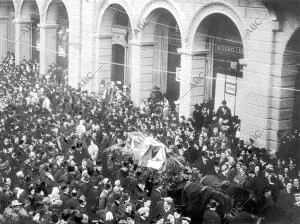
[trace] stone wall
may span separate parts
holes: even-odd
[[[257,0],[114,0],[90,0],[86,1],[60,0],[67,7],[70,27],[70,53],[69,58],[70,84],[77,88],[78,80],[86,75],[86,73],[95,71],[104,62],[109,62],[111,58],[111,37],[105,35],[109,34],[109,30],[104,32],[103,24],[111,24],[110,17],[104,15],[110,5],[127,14],[129,19],[129,28],[132,38],[128,41],[129,57],[131,57],[128,71],[130,71],[131,79],[132,96],[136,104],[147,97],[152,86],[152,70],[155,60],[153,53],[153,45],[142,42],[142,30],[134,31],[155,9],[162,8],[173,14],[180,30],[182,43],[180,51],[181,55],[181,68],[184,73],[181,85],[180,108],[180,113],[189,116],[191,112],[191,106],[204,97],[204,87],[198,87],[199,91],[195,90],[189,91],[191,80],[191,74],[202,67],[200,61],[197,67],[193,61],[198,59],[193,55],[195,34],[200,24],[206,17],[215,13],[223,14],[232,20],[241,36],[244,49],[244,59],[246,63],[243,78],[238,80],[238,114],[242,121],[242,138],[247,138],[252,135],[258,130],[262,130],[262,134],[255,143],[260,146],[268,148],[274,151],[278,148],[278,131],[292,128],[292,121],[293,95],[291,91],[285,91],[279,88],[286,87],[294,87],[295,76],[291,78],[285,71],[287,66],[283,66],[283,59],[284,50],[288,41],[299,26],[299,21],[292,16],[284,16],[280,21],[273,12],[270,12]],[[109,80],[111,65],[106,64],[86,87],[87,90],[98,91],[99,87],[97,83],[101,80]],[[41,24],[47,24],[47,8],[52,0],[36,0],[41,18]],[[24,0],[14,0],[16,19],[18,21]],[[46,54],[41,54],[41,59],[42,70],[46,68]],[[0,46],[7,46],[7,41],[1,40]],[[15,53],[20,55],[20,47],[16,47]],[[0,17],[6,16],[0,9]],[[16,40],[20,36],[20,32],[16,32]],[[41,44],[41,46],[47,48],[47,43]],[[255,22],[260,25],[252,27]]]

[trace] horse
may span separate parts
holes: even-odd
[[[226,216],[231,213],[236,208],[242,209],[246,208],[251,201],[250,198],[250,192],[246,189],[237,185],[229,183],[225,184],[218,180],[218,178],[213,175],[208,175],[203,177],[201,181],[197,183],[196,182],[184,181],[180,183],[175,183],[169,186],[168,195],[171,197],[173,197],[175,206],[180,208],[184,215],[191,217],[193,221],[197,223],[201,223],[204,213],[210,200],[213,199],[218,202],[219,205],[217,210],[222,219],[226,221]]]
[[[233,200],[227,195],[221,192],[216,190],[209,186],[206,186],[201,183],[190,182],[188,181],[180,184],[176,186],[170,187],[168,192],[168,196],[173,197],[175,206],[181,209],[182,213],[186,216],[191,217],[192,221],[198,223],[202,223],[203,215],[210,200],[213,199],[219,203],[219,213],[223,218],[227,212],[228,214],[232,208],[233,204]]]

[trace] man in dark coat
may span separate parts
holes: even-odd
[[[65,203],[69,198],[70,200],[69,189],[69,188],[67,184],[63,183],[60,188],[61,191],[60,196],[60,200],[62,201],[63,207]]]
[[[216,212],[217,204],[215,201],[211,201],[208,206],[208,209],[204,212],[203,219],[203,224],[221,224],[221,220],[220,215]]]
[[[87,204],[86,199],[84,195],[81,196],[81,198],[80,196],[78,201],[79,201],[78,207],[77,205],[76,210],[77,210],[82,214],[88,215],[89,214],[88,210],[86,206]]]
[[[205,175],[206,174],[212,174],[214,170],[214,162],[206,156],[203,153],[203,155],[199,157],[195,163],[195,167],[199,169],[201,173]]]
[[[230,108],[227,105],[227,104],[226,100],[223,100],[220,107],[218,108],[217,113],[216,112],[217,117],[221,117],[225,119],[223,120],[227,119],[230,119],[231,117],[231,112]]]
[[[193,117],[195,122],[195,129],[198,131],[202,130],[201,129],[201,127],[203,123],[203,118],[202,113],[200,109],[200,105],[199,107],[196,103],[195,108],[195,109],[193,113]]]
[[[152,220],[156,218],[159,214],[161,212],[158,208],[160,207],[159,204],[160,201],[162,201],[162,197],[161,194],[163,186],[158,183],[154,183],[154,188],[152,190],[150,197],[151,202],[149,214],[149,218]]]
[[[110,139],[109,135],[105,132],[104,131],[102,135],[103,135],[99,150],[100,150],[100,152],[109,147],[110,143]]]
[[[70,198],[67,200],[66,201],[64,204],[63,209],[76,209],[79,205],[79,203],[77,199],[78,193],[75,189],[71,192],[71,198]]]
[[[82,144],[80,141],[76,147],[76,150],[74,154],[74,158],[77,164],[80,164],[81,163],[83,159],[85,159],[89,158],[89,156],[86,150],[87,149],[83,149]]]
[[[287,217],[290,215],[293,210],[294,205],[295,201],[295,199],[291,192],[292,188],[292,184],[291,183],[287,183],[286,188],[280,192],[277,200],[275,206],[281,210],[282,211],[282,215],[284,215]]]
[[[128,184],[128,178],[127,178],[129,174],[128,169],[126,166],[123,166],[122,168],[114,173],[113,172],[112,179],[115,180],[120,180],[121,184],[124,188],[126,188]]]

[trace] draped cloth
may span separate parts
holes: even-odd
[[[156,59],[154,64],[153,81],[153,85],[155,85],[159,86],[162,92],[162,93],[166,93],[167,84],[167,80],[168,60],[168,29],[167,31],[165,27],[160,26],[156,28],[156,33],[155,40],[157,44],[156,47],[156,51],[154,57]]]

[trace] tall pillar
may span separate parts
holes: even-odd
[[[80,72],[78,66],[74,66],[72,65],[77,65],[80,58],[79,50],[80,46],[81,45],[77,42],[70,42],[69,47],[69,55],[71,55],[69,58],[68,78],[68,84],[74,88],[76,89],[78,88],[78,84],[80,81]]]
[[[19,62],[23,59],[30,60],[32,55],[32,24],[30,20],[24,20],[20,21],[15,21],[15,36],[16,50],[15,54],[16,59],[16,63],[19,64]]]
[[[131,70],[131,96],[135,104],[140,105],[141,101],[150,97],[151,90],[153,89],[154,83],[153,85],[154,62],[153,57],[154,59],[154,52],[155,42],[145,42],[133,41],[130,43],[131,47],[131,55],[132,59]]]
[[[57,51],[57,31],[58,25],[56,24],[39,24],[38,26],[40,29],[40,70],[41,74],[45,74],[47,72],[48,66],[52,64],[52,63],[56,63]]]
[[[109,33],[105,34],[99,34],[95,35],[96,39],[96,64],[95,68],[96,72],[94,80],[96,85],[92,85],[92,90],[97,93],[100,93],[100,83],[103,81],[107,82],[111,80],[112,57],[112,42],[113,34]]]
[[[0,36],[0,57],[6,57],[7,51],[8,51],[8,47],[11,43],[9,42],[12,41],[8,39],[9,35],[8,34],[8,29],[9,17],[7,16],[0,16],[0,31],[1,29]]]
[[[139,105],[141,101],[141,95],[140,97],[141,87],[141,46],[140,42],[136,41],[132,41],[130,42],[131,50],[131,56],[134,62],[133,64],[132,62],[131,73],[131,98],[135,105]]]
[[[192,88],[193,86],[191,85],[192,79],[192,51],[191,49],[187,49],[181,48],[182,49],[178,49],[178,53],[182,54],[181,55],[181,66],[180,87],[180,96],[178,100],[179,106],[179,113],[180,115],[184,115],[185,117],[189,117],[191,113],[192,93]]]

